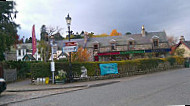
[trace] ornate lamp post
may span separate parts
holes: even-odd
[[[71,21],[71,16],[70,18],[69,13],[65,19],[66,19],[66,22],[68,26],[68,30],[69,42],[70,40],[70,36],[72,32],[70,29]],[[69,82],[72,82],[73,80],[72,76],[72,72],[71,59],[71,52],[69,52]]]

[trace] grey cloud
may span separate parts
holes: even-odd
[[[39,4],[33,3],[38,10],[34,8],[33,14],[40,17],[40,19],[36,20],[35,19],[35,23],[39,23],[40,25],[45,24],[57,26],[56,25],[63,27],[66,32],[67,28],[64,18],[69,12],[72,18],[72,24],[71,28],[76,32],[79,32],[83,30],[96,32],[94,33],[98,34],[105,33],[110,33],[112,29],[116,29],[120,32],[124,34],[124,33],[129,31],[133,33],[140,33],[142,24],[143,26],[144,24],[147,31],[161,31],[165,29],[167,33],[176,36],[183,35],[190,40],[189,33],[190,35],[190,28],[189,23],[190,25],[189,17],[190,19],[190,1],[186,0],[128,0],[94,0],[96,1],[88,0],[79,0],[81,1],[71,0],[68,1],[64,0],[55,0],[54,2],[48,1],[40,7]],[[22,16],[27,20],[28,16],[27,11],[23,10],[25,14]],[[32,9],[32,6],[29,6],[27,10]],[[20,23],[21,25],[26,23]]]

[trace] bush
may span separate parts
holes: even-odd
[[[30,69],[31,67],[31,77],[34,78],[50,77],[51,77],[50,63],[40,62],[42,63],[32,63]]]
[[[169,57],[165,59],[171,64],[169,65],[174,66],[174,63],[176,63],[176,58],[172,57]]]

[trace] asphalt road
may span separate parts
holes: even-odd
[[[12,104],[8,104],[11,106],[155,106],[178,105],[185,105],[190,104],[190,69],[179,69],[181,70],[168,71],[156,73],[152,74],[144,75],[141,77],[134,78],[123,80],[121,82],[103,86],[88,88],[90,89],[86,89],[72,92],[49,96],[41,98],[29,100]]]

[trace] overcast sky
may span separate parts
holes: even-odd
[[[16,8],[19,12],[17,16],[16,22],[21,25],[21,29],[19,29],[19,35],[24,36],[27,38],[31,37],[32,29],[32,25],[35,24],[36,28],[36,33],[37,39],[40,39],[40,29],[43,24],[47,26],[51,26],[55,27],[58,26],[63,29],[61,33],[64,37],[66,35],[67,27],[65,18],[69,12],[72,19],[71,28],[74,32],[79,32],[79,33],[83,30],[89,32],[93,32],[96,34],[100,34],[105,33],[110,34],[112,29],[116,29],[123,34],[127,32],[136,33],[141,33],[141,26],[144,25],[147,32],[161,31],[165,30],[168,36],[169,35],[175,36],[179,38],[179,36],[184,35],[187,40],[190,40],[190,0],[14,0],[17,4]]]

